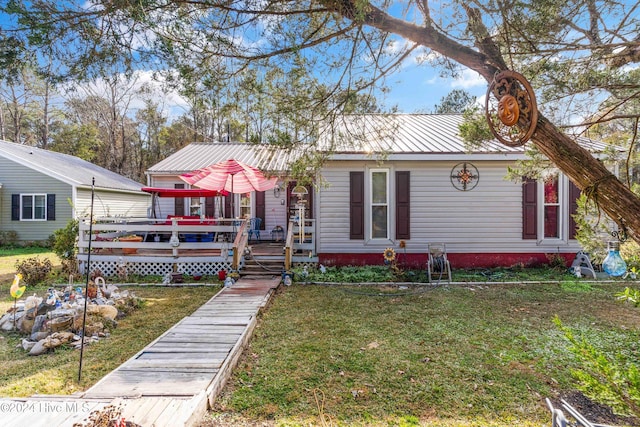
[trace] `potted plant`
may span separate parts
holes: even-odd
[[[123,242],[142,242],[143,240],[142,236],[132,235],[126,235],[128,236],[123,236],[118,238],[118,241]],[[122,248],[123,253],[126,254],[134,254],[137,252],[137,248]]]

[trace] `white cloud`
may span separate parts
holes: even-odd
[[[451,82],[451,88],[457,88],[468,89],[487,85],[487,81],[478,73],[470,69],[466,69],[462,71],[460,76]]]

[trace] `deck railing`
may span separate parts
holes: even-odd
[[[316,254],[316,221],[313,219],[306,219],[303,221],[290,220],[289,223],[287,237],[285,245],[285,270],[289,271],[292,265],[294,256],[299,253],[301,257],[306,255],[313,256]]]
[[[241,259],[244,253],[245,249],[247,245],[248,237],[248,230],[247,221],[243,221],[240,226],[237,232],[235,239],[233,243],[233,253],[232,270],[238,271],[241,263]]]
[[[87,217],[79,220],[79,234],[78,247],[80,253],[88,253],[90,240],[92,253],[96,254],[121,250],[125,253],[132,251],[149,250],[170,250],[173,256],[178,257],[181,251],[197,249],[208,249],[229,250],[242,242],[241,237],[246,229],[246,221],[242,220],[222,219],[197,219],[175,218],[170,219],[126,218],[97,218],[92,225]],[[137,241],[129,239],[134,236],[138,237]],[[88,232],[91,226],[91,238]]]
[[[289,223],[287,235],[285,242],[285,271],[290,271],[292,266],[293,246],[293,221],[290,221]]]

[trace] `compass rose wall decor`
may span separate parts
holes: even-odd
[[[495,76],[487,91],[485,105],[485,114],[492,133],[501,143],[511,147],[516,147],[524,145],[534,133],[538,118],[538,111],[534,93],[529,83],[521,74],[511,71],[502,71]]]
[[[452,184],[457,190],[464,191],[469,191],[476,187],[479,181],[479,174],[477,168],[473,164],[466,162],[462,162],[457,164],[452,168],[450,177]]]

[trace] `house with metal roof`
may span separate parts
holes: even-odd
[[[39,148],[0,140],[0,232],[15,232],[19,242],[45,241],[55,230],[65,227],[70,219],[89,215],[91,206],[91,189],[94,178],[94,216],[99,217],[146,217],[150,201],[150,194],[141,191],[141,184],[76,157]]]
[[[326,265],[382,263],[385,248],[394,248],[402,262],[425,266],[428,244],[444,243],[452,266],[508,266],[520,263],[526,265],[546,263],[549,255],[559,255],[570,261],[581,248],[575,237],[575,223],[572,218],[580,190],[560,172],[551,173],[542,181],[516,182],[506,179],[508,168],[518,160],[526,158],[524,147],[509,147],[493,141],[469,149],[458,132],[463,120],[462,115],[397,114],[349,116],[333,127],[323,144],[333,153],[321,171],[323,180],[330,185],[318,189],[315,194],[317,249],[320,262]],[[593,152],[603,152],[606,144],[582,138],[577,142]]]
[[[245,143],[221,142],[209,143],[197,142],[188,145],[170,156],[149,168],[146,172],[148,185],[152,187],[169,188],[185,188],[189,186],[178,177],[183,174],[214,164],[233,159],[262,170],[267,175],[286,176],[292,156],[284,150],[261,144],[257,145]],[[275,191],[230,195],[218,200],[212,197],[204,198],[167,198],[158,200],[159,205],[154,207],[158,216],[201,214],[211,218],[245,218],[256,217],[262,219],[260,229],[267,231],[260,237],[270,238],[273,230],[286,230],[289,204],[283,182]],[[232,204],[231,197],[235,198]]]
[[[269,194],[238,195],[237,210],[232,216],[263,217],[263,239],[273,237],[270,231],[300,222],[300,217],[312,221],[305,231],[295,228],[309,258],[326,265],[347,264],[381,264],[385,248],[395,248],[401,263],[425,266],[429,243],[444,243],[452,266],[507,266],[519,263],[527,265],[546,262],[549,255],[561,255],[570,261],[581,248],[574,238],[575,224],[572,219],[579,191],[561,172],[552,173],[543,181],[514,182],[506,179],[507,171],[517,160],[526,158],[523,147],[507,147],[493,140],[470,150],[458,133],[463,115],[395,114],[346,116],[339,118],[315,145],[329,155],[315,180],[323,184],[295,193],[290,185],[284,185],[291,156],[265,145],[222,143],[193,143],[148,170],[148,186],[182,188],[184,184],[178,175],[231,158],[237,159],[283,178],[283,185]],[[175,201],[164,206],[165,214],[189,214],[189,201]],[[602,152],[606,145],[582,137],[578,142],[594,152]],[[212,202],[207,207],[210,217],[219,208],[227,218],[228,206],[218,207]]]

